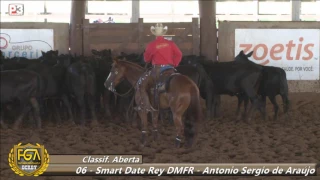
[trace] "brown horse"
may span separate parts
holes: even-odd
[[[176,146],[180,148],[182,134],[184,133],[186,147],[191,147],[194,141],[198,124],[203,117],[200,102],[199,90],[196,84],[191,79],[184,75],[176,73],[169,75],[165,85],[165,91],[159,95],[160,102],[159,109],[165,109],[170,108],[172,112],[177,134],[176,141]],[[115,88],[122,80],[127,79],[135,89],[135,100],[136,104],[140,104],[143,97],[140,96],[139,89],[139,82],[149,74],[149,72],[145,72],[144,68],[131,62],[123,60],[114,60],[110,74],[103,85],[111,91],[116,93]],[[146,143],[147,121],[147,111],[138,111],[141,121],[142,127],[141,126],[142,133],[141,140],[143,147]],[[159,110],[152,113],[153,136],[156,141],[157,138],[158,120]],[[149,93],[150,97],[152,97],[152,89]],[[152,104],[154,98],[150,98]],[[185,114],[186,116],[185,120],[182,119]]]

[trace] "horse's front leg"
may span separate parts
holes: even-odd
[[[153,136],[155,142],[158,138],[158,125],[159,111],[153,111],[152,114],[152,118],[153,132]]]
[[[146,144],[147,126],[148,118],[147,114],[149,113],[145,110],[146,109],[140,107],[141,105],[141,96],[139,92],[138,91],[135,95],[135,99],[136,103],[138,106],[136,109],[138,112],[139,118],[140,116],[141,124],[141,142],[142,146],[145,146]]]
[[[142,128],[141,126],[141,142],[142,146],[145,146],[146,144],[147,127],[147,111],[140,110],[141,111],[138,111],[139,116],[140,116]]]

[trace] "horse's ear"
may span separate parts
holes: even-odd
[[[252,51],[245,56],[248,57],[248,58],[252,56],[254,52],[255,51]]]

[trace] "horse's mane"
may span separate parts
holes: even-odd
[[[143,71],[144,69],[144,68],[137,64],[129,61],[124,60],[120,60],[117,62],[119,62],[131,65],[137,68],[138,68],[138,69]]]

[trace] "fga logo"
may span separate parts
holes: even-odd
[[[10,16],[20,16],[24,15],[24,5],[22,4],[9,4],[8,9],[9,7],[8,11]]]
[[[44,173],[48,167],[49,165],[49,155],[47,151],[44,147],[44,146],[37,143],[33,145],[29,143],[24,145],[22,145],[22,143],[17,144],[19,145],[14,145],[9,154],[9,159],[8,157],[9,164],[11,168],[14,172],[20,176],[38,176]]]

